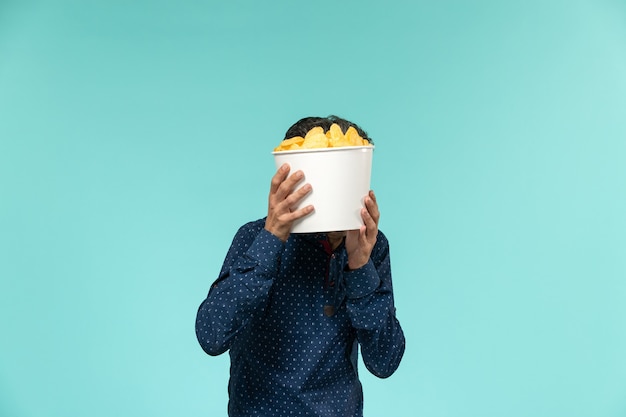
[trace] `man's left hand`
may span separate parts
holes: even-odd
[[[347,231],[345,245],[348,257],[348,269],[358,269],[367,263],[369,259],[377,238],[378,226],[380,215],[376,199],[374,192],[370,190],[368,194],[364,199],[365,207],[361,209],[361,214],[364,224],[360,229]]]

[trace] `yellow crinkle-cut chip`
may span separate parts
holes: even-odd
[[[283,140],[279,146],[274,149],[274,151],[281,151],[301,149],[308,149],[334,147],[357,146],[369,146],[370,144],[368,140],[361,137],[358,132],[354,127],[350,126],[344,134],[339,125],[334,122],[325,134],[322,127],[314,127],[307,132],[304,138],[298,136]]]
[[[348,146],[358,146],[362,144],[362,139],[355,128],[351,126],[347,129],[345,136],[347,141],[350,145]]]
[[[335,147],[346,146],[345,137],[340,127],[334,122],[326,133],[328,140],[328,145],[331,147]]]
[[[321,148],[328,147],[328,140],[322,129],[321,133],[316,133],[311,135],[307,134],[303,143],[301,146],[304,149]]]
[[[333,123],[330,127],[328,131],[326,133],[327,138],[331,139],[335,138],[336,139],[343,137],[344,135],[339,125],[335,123]]]
[[[297,136],[295,137],[283,140],[279,146],[274,149],[274,151],[279,151],[290,150],[299,149],[304,141],[305,140],[301,136]]]
[[[300,136],[297,136],[283,141],[282,146],[283,146],[290,149],[293,148],[297,148],[301,146],[304,141],[304,138]]]
[[[311,137],[316,135],[320,135],[320,134],[325,136],[323,128],[318,126],[311,129],[307,132],[305,136],[305,140]]]

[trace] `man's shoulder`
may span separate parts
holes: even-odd
[[[261,218],[256,220],[250,221],[240,226],[236,234],[236,238],[243,239],[249,238],[254,239],[261,231],[264,227],[265,223],[265,218]]]
[[[259,232],[262,228],[264,228],[266,217],[250,221],[246,223],[239,228],[239,230],[246,230],[255,231]]]

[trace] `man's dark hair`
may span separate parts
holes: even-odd
[[[338,124],[344,135],[349,127],[354,127],[362,138],[367,139],[370,143],[374,143],[372,140],[363,129],[356,124],[347,120],[334,115],[331,115],[327,117],[306,117],[301,119],[290,127],[285,134],[285,140],[297,136],[304,137],[309,130],[315,127],[322,127],[325,133],[329,130],[331,125],[334,123]]]

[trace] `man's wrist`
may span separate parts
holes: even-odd
[[[370,259],[366,264],[357,269],[344,272],[344,275],[346,287],[346,294],[349,299],[359,298],[371,293],[376,290],[380,284],[380,279],[373,263]]]
[[[273,235],[279,239],[283,242],[286,242],[289,236],[289,233],[285,234],[284,233],[280,233],[267,225],[267,222],[264,228],[265,230]]]
[[[257,261],[259,265],[269,270],[274,270],[278,265],[278,261],[284,249],[285,243],[283,242],[276,236],[264,228],[257,236],[246,252],[249,257]]]
[[[353,262],[348,261],[347,265],[347,269],[351,271],[356,270],[361,268],[365,265],[367,264],[367,260],[364,262],[357,262],[351,263]]]
[[[353,257],[352,260],[349,256],[348,259],[347,266],[348,270],[356,270],[361,268],[368,263],[369,259],[369,257],[365,258],[366,257]]]

